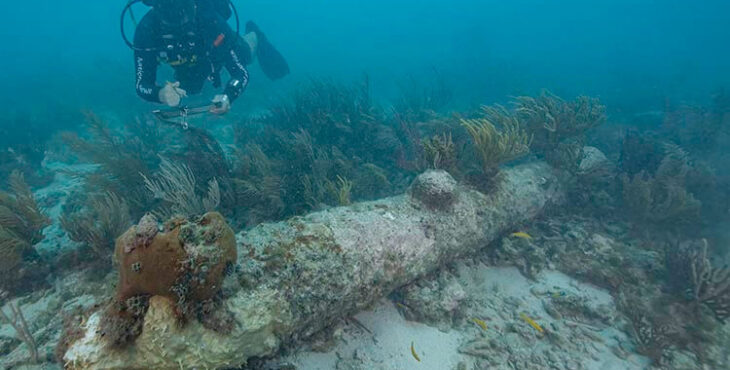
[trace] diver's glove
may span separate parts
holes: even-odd
[[[210,111],[213,114],[220,115],[224,115],[230,111],[231,105],[230,99],[227,94],[219,94],[214,97],[212,101],[212,105]]]
[[[181,82],[176,82],[172,83],[168,82],[164,87],[160,89],[159,94],[159,101],[163,104],[167,105],[171,107],[176,107],[179,105],[182,98],[188,96],[185,90],[179,87]]]

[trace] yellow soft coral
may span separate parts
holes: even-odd
[[[513,160],[525,155],[529,152],[531,137],[521,128],[518,119],[501,107],[483,107],[484,117],[476,119],[462,119],[461,123],[466,129],[472,138],[475,150],[479,157],[484,173],[489,176],[495,175],[500,164]],[[500,124],[500,131],[494,123]]]

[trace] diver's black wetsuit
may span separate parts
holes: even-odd
[[[169,64],[174,68],[176,80],[180,82],[180,87],[190,94],[195,94],[201,91],[206,80],[212,81],[214,87],[221,87],[220,70],[224,66],[230,75],[230,79],[224,91],[232,103],[241,94],[248,84],[248,72],[245,66],[251,61],[251,52],[247,43],[239,38],[226,22],[218,13],[204,9],[197,9],[195,24],[183,29],[177,29],[163,23],[160,14],[153,8],[141,20],[136,30],[134,40],[135,49],[136,92],[145,100],[159,103],[159,92],[161,88],[156,82],[157,68],[161,62]]]

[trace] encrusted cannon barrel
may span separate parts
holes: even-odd
[[[533,218],[550,202],[561,197],[559,182],[549,167],[542,163],[533,163],[502,171],[502,178],[487,195],[457,184],[445,171],[430,171],[418,177],[407,194],[375,201],[327,210],[277,223],[263,224],[238,235],[238,267],[225,281],[222,291],[224,298],[223,306],[233,320],[232,329],[223,333],[208,329],[196,319],[181,324],[177,321],[173,304],[163,297],[151,297],[141,333],[130,346],[112,350],[98,334],[102,313],[95,313],[85,321],[83,329],[85,335],[71,344],[64,357],[68,368],[222,368],[243,365],[250,357],[272,355],[284,343],[311,335],[325,328],[341,317],[351,315],[368,306],[397,288],[429,273],[445,263],[477,251],[502,234]]]

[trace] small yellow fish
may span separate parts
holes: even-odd
[[[418,355],[415,350],[414,346],[414,342],[412,342],[410,347],[412,356],[419,362],[421,361],[420,357]]]
[[[509,235],[516,238],[524,239],[529,240],[531,240],[532,239],[531,235],[525,232],[515,232]]]
[[[539,332],[544,334],[544,330],[539,324],[529,317],[524,313],[520,313],[520,317],[531,326]]]
[[[566,293],[563,291],[556,291],[551,293],[552,298],[558,298],[566,296]]]
[[[487,324],[482,320],[478,318],[472,318],[472,320],[473,322],[484,330],[486,331],[487,329]]]

